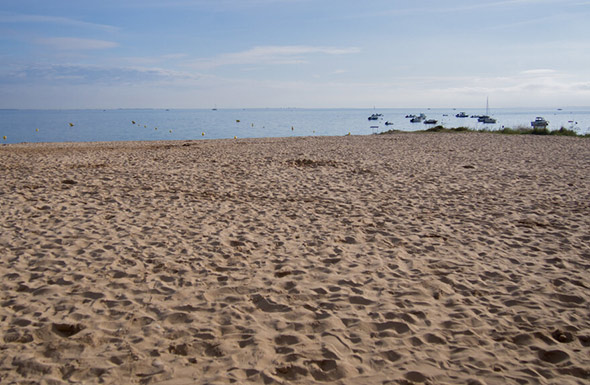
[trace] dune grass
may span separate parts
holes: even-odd
[[[510,135],[551,135],[560,136],[583,137],[590,138],[590,133],[581,135],[570,129],[563,127],[557,130],[550,130],[546,127],[542,128],[537,127],[531,128],[524,126],[518,126],[514,128],[505,127],[499,130],[482,129],[476,130],[465,127],[461,127],[447,128],[441,125],[437,125],[437,126],[429,128],[425,130],[413,131],[411,132],[418,132],[422,133],[427,132],[446,132],[450,133],[455,132],[480,132]],[[389,134],[397,132],[406,132],[399,130],[388,130],[379,134]]]

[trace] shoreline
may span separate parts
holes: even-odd
[[[0,382],[185,384],[226,383],[279,384],[456,383],[485,384],[553,383],[582,384],[590,379],[590,236],[590,147],[586,141],[553,136],[438,133],[387,135],[178,140],[172,141],[33,143],[0,146],[4,166],[0,170],[0,293]]]
[[[574,131],[567,129],[549,130],[536,132],[532,129],[516,129],[506,128],[502,130],[472,129],[465,127],[455,127],[451,128],[440,126],[435,126],[424,130],[408,131],[393,129],[386,131],[376,133],[361,135],[357,134],[333,135],[319,135],[252,137],[218,138],[171,139],[137,140],[93,141],[32,142],[6,143],[0,143],[3,146],[8,146],[12,147],[32,145],[45,146],[58,146],[62,145],[81,146],[87,145],[90,146],[111,145],[152,144],[156,143],[163,144],[177,144],[181,142],[194,143],[200,142],[233,141],[239,140],[244,141],[298,139],[314,138],[319,139],[323,138],[366,137],[396,135],[423,135],[440,134],[444,135],[453,134],[487,135],[524,136],[551,137],[590,138],[590,133],[586,134],[578,134]]]

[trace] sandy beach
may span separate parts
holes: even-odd
[[[26,144],[0,146],[0,384],[401,384],[588,384],[590,380],[590,140],[581,138],[444,133],[440,134],[398,134],[357,137],[316,137],[158,142]]]

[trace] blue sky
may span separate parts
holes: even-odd
[[[492,107],[552,107],[590,106],[590,0],[585,0],[353,0],[92,0],[1,0],[0,5],[0,108],[147,108],[354,107],[482,107],[488,96]]]

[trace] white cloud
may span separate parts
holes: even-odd
[[[299,45],[293,45],[291,46],[260,46],[244,51],[233,53],[223,54],[213,58],[203,59],[197,60],[190,63],[193,67],[205,69],[229,65],[245,65],[250,64],[263,65],[292,64],[299,64],[308,62],[307,55],[315,54],[336,55],[352,54],[360,52],[360,48],[352,47],[342,48]]]
[[[205,78],[203,75],[176,71],[154,67],[118,67],[78,65],[33,65],[0,72],[0,84],[36,84],[86,85],[91,86],[99,84],[103,85],[124,86],[132,84],[151,84],[174,85],[192,84]]]
[[[28,14],[15,14],[3,12],[0,12],[0,23],[45,23],[63,25],[88,28],[98,29],[110,32],[114,32],[118,30],[118,28],[110,25],[100,24],[82,21],[65,17]]]
[[[168,60],[184,59],[184,58],[188,57],[188,54],[184,53],[178,53],[174,54],[166,54],[161,56],[161,59]]]
[[[549,69],[529,69],[531,70],[526,70],[521,72],[521,74],[526,75],[544,75],[555,74],[556,72],[555,70]]]
[[[37,43],[48,46],[54,49],[61,50],[92,50],[113,48],[118,46],[118,43],[110,41],[92,39],[88,39],[68,37],[55,37],[53,38],[40,38],[36,40]]]

